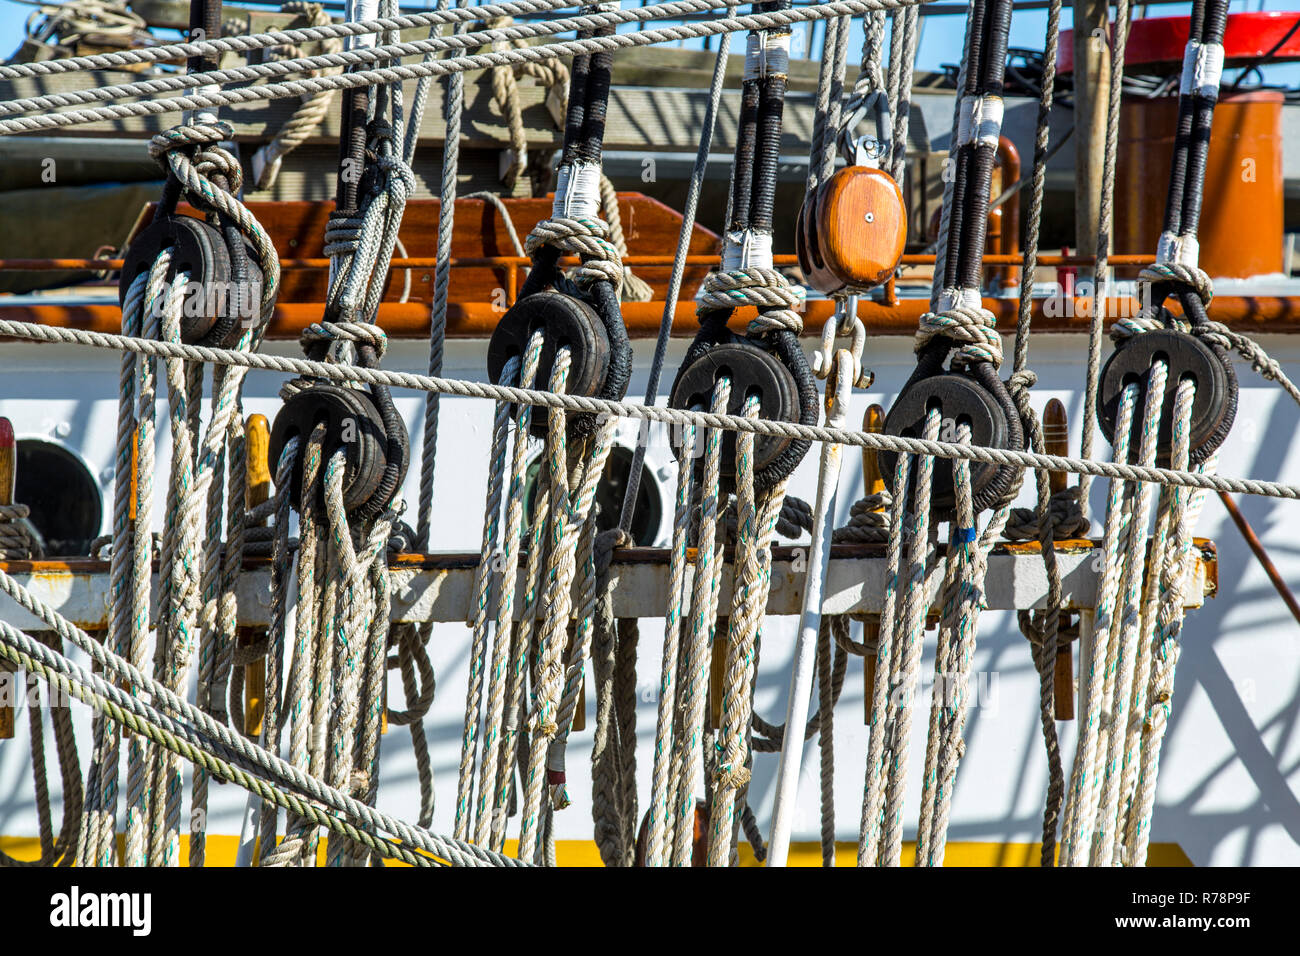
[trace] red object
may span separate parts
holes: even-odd
[[[1235,13],[1228,17],[1223,42],[1226,66],[1242,66],[1268,55],[1300,20],[1300,12],[1286,11]],[[1180,70],[1190,30],[1190,19],[1185,17],[1136,19],[1132,21],[1126,53],[1126,66],[1160,66]],[[1065,74],[1072,73],[1074,49],[1072,29],[1061,32],[1058,49],[1058,73]],[[1280,48],[1271,54],[1269,61],[1300,60],[1300,28]]]
[[[8,418],[0,417],[0,448],[11,448],[15,447],[15,437],[13,427],[11,422]]]

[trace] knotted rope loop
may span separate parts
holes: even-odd
[[[552,218],[543,220],[536,225],[525,241],[525,251],[533,258],[544,247],[582,257],[583,262],[570,273],[570,278],[582,288],[599,281],[605,281],[611,284],[616,294],[620,294],[624,276],[621,258],[614,244],[609,239],[609,225],[598,218],[581,217],[577,218]]]
[[[984,362],[990,363],[995,369],[1000,368],[1003,358],[1001,337],[995,327],[996,319],[992,312],[982,307],[956,306],[945,310],[922,314],[914,342],[914,351],[920,352],[938,337],[952,342],[956,352],[951,359],[954,366],[967,366]]]
[[[219,144],[233,138],[233,129],[228,123],[219,121],[179,126],[155,135],[149,145],[150,155],[164,171],[176,177],[193,203],[207,210],[225,212],[238,221],[230,202],[238,203],[234,196],[243,186],[243,173],[239,161]],[[225,178],[226,186],[222,187],[213,182],[213,176]]]
[[[206,212],[219,214],[252,244],[262,273],[260,293],[260,315],[264,321],[269,317],[278,293],[280,270],[278,253],[262,226],[236,195],[242,187],[242,168],[238,160],[218,144],[233,138],[233,129],[228,123],[218,121],[181,125],[155,135],[148,146],[151,157],[174,178],[191,204]]]
[[[1090,520],[1084,513],[1079,501],[1079,490],[1076,485],[1051,495],[1048,508],[1048,521],[1053,541],[1080,538],[1086,536],[1091,526]],[[1003,535],[1009,540],[1037,540],[1039,536],[1039,523],[1036,509],[1027,507],[1011,509]]]
[[[1150,299],[1156,306],[1172,293],[1181,297],[1188,293],[1196,295],[1203,307],[1207,307],[1213,298],[1214,286],[1210,276],[1200,267],[1177,262],[1157,262],[1142,269],[1139,275],[1139,289],[1144,290],[1157,298]],[[1142,301],[1149,301],[1141,295]]]
[[[300,346],[306,354],[320,360],[332,345],[339,342],[349,342],[358,345],[368,345],[374,349],[377,357],[383,357],[387,346],[387,335],[381,327],[375,324],[359,322],[334,322],[324,320],[310,324],[304,328],[299,339]]]
[[[850,520],[845,526],[835,529],[832,533],[832,542],[837,543],[879,543],[888,542],[890,535],[890,519],[889,512],[893,503],[892,496],[888,490],[876,494],[868,495],[854,502],[850,510]]]
[[[760,311],[759,316],[751,321],[748,330],[752,336],[776,331],[789,331],[797,335],[802,334],[803,324],[801,314],[805,297],[802,287],[792,285],[781,272],[770,268],[750,267],[742,269],[711,273],[704,282],[697,297],[697,314],[718,310],[731,310],[747,306],[756,306]]]
[[[595,538],[593,549],[593,561],[598,589],[606,586],[609,571],[615,550],[634,546],[635,542],[630,533],[620,527],[600,531]]]

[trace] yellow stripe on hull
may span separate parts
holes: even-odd
[[[946,848],[945,865],[952,867],[1038,867],[1040,843],[950,842]],[[598,867],[602,865],[595,842],[580,840],[559,840],[556,845],[556,858],[561,867]],[[207,865],[226,867],[235,865],[238,838],[230,835],[211,835],[207,837],[206,859]],[[1158,867],[1190,867],[1192,862],[1177,843],[1152,843],[1147,865]],[[40,856],[39,839],[27,837],[0,837],[0,850],[20,860],[35,860]],[[821,866],[820,845],[814,842],[796,842],[790,846],[789,865],[806,867]],[[837,846],[836,866],[852,867],[856,862],[856,843],[840,842]],[[740,866],[760,867],[747,843],[741,843]],[[909,866],[914,863],[915,843],[904,843],[902,863]],[[188,865],[189,837],[182,834],[180,844],[180,864]],[[326,841],[323,837],[318,850],[318,863],[324,866]],[[506,846],[507,854],[513,856],[516,851],[516,841],[508,840]],[[123,837],[118,835],[119,853],[122,849]],[[398,862],[390,862],[391,866],[407,866]]]

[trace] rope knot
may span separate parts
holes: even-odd
[[[615,245],[608,239],[609,227],[605,221],[592,217],[546,219],[539,222],[525,240],[525,251],[531,257],[544,246],[581,257],[582,263],[570,273],[570,278],[582,287],[598,281],[609,281],[617,294],[621,292],[624,275],[621,257]]]
[[[241,163],[228,151],[218,146],[197,151],[193,158],[195,172],[201,177],[210,180],[216,177],[223,177],[228,185],[228,192],[238,193],[243,185],[243,172]]]
[[[1013,372],[1007,381],[1007,385],[1009,392],[1014,393],[1018,391],[1026,391],[1033,388],[1037,384],[1038,378],[1034,371],[1026,369],[1019,371]]]
[[[385,331],[378,325],[360,322],[334,322],[323,320],[305,327],[300,336],[300,345],[304,352],[310,352],[316,347],[322,345],[328,346],[340,341],[346,341],[361,345],[371,345],[381,358],[386,350],[387,338]]]
[[[1176,262],[1157,262],[1142,269],[1139,274],[1139,288],[1154,293],[1159,286],[1164,293],[1176,293],[1180,291],[1190,291],[1198,297],[1203,305],[1208,306],[1214,295],[1214,286],[1209,274],[1199,267]],[[1142,301],[1152,301],[1145,296],[1139,296]]]
[[[15,503],[8,505],[0,505],[0,559],[18,560],[41,557],[44,551],[39,537],[29,522],[30,509],[28,505]]]
[[[954,366],[988,362],[999,369],[1003,358],[1001,337],[995,328],[996,318],[987,308],[959,305],[941,311],[923,313],[914,341],[914,351],[920,352],[936,338],[946,338],[958,349],[952,360]]]
[[[744,765],[736,766],[729,764],[724,764],[719,767],[715,783],[718,788],[738,790],[748,784],[751,778],[751,770]]]
[[[196,146],[215,145],[233,138],[233,127],[222,120],[208,123],[197,123],[180,125],[157,134],[151,140],[149,146],[150,156],[166,171],[170,171],[168,161],[170,154]]]
[[[612,528],[598,533],[595,539],[593,551],[593,561],[597,579],[602,580],[607,577],[612,560],[613,553],[615,549],[633,546],[634,542],[630,534],[622,528]]]
[[[759,315],[749,323],[748,331],[751,336],[787,330],[797,336],[803,332],[802,311],[805,299],[805,290],[800,286],[792,285],[785,275],[775,269],[759,267],[713,272],[704,281],[697,296],[697,314],[715,310],[730,310],[752,305],[759,309]]]
[[[850,520],[845,526],[835,529],[832,534],[832,542],[880,543],[888,541],[890,533],[890,516],[889,511],[892,506],[892,495],[887,489],[876,494],[868,495],[854,502],[850,510]]]

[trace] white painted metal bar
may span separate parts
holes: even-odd
[[[830,557],[830,543],[842,457],[842,444],[826,442],[822,447],[807,574],[802,604],[800,630],[797,637],[791,673],[785,723],[786,730],[781,746],[766,866],[782,868],[786,865],[804,746],[803,728],[807,722],[822,611],[823,586],[828,576]],[[834,395],[828,408],[827,426],[838,428],[845,424],[850,389],[854,378],[852,354],[842,348],[836,353],[832,381],[828,381],[828,393],[834,386]]]
[[[475,554],[437,557],[435,567],[415,567],[397,560],[389,574],[393,583],[392,620],[400,622],[466,622],[473,589]],[[11,561],[7,572],[40,600],[83,629],[106,628],[112,603],[106,562],[28,565]],[[833,544],[822,596],[822,614],[879,614],[883,599],[886,564],[882,547]],[[668,601],[666,549],[630,549],[616,552],[611,571],[615,617],[662,618]],[[1045,606],[1047,582],[1041,557],[1034,546],[997,547],[990,556],[985,595],[989,610],[1040,609]],[[769,616],[793,616],[801,614],[807,548],[773,548],[772,579],[767,611]],[[1077,544],[1057,549],[1067,611],[1095,607],[1098,575],[1091,569],[1097,550]],[[269,625],[269,566],[244,570],[237,585],[238,625],[252,627]],[[1213,550],[1201,549],[1188,592],[1188,608],[1201,606],[1214,568]],[[38,620],[0,594],[0,618],[21,629],[40,628]],[[731,572],[725,568],[720,598],[723,607],[730,598]],[[931,603],[937,600],[938,574],[928,582]],[[686,588],[690,588],[691,570],[687,567]]]

